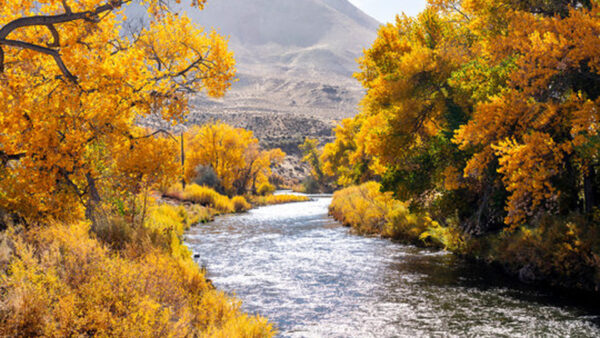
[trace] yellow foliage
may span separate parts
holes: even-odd
[[[371,126],[363,128],[364,119],[362,114],[352,119],[344,119],[334,130],[336,138],[332,143],[326,144],[320,157],[323,167],[323,173],[328,176],[337,178],[337,184],[341,186],[348,186],[353,184],[366,182],[383,173],[385,169],[381,164],[379,158],[373,155],[376,151],[367,151],[363,136],[359,138],[358,134],[363,130],[369,130]]]
[[[336,192],[329,209],[332,216],[346,225],[351,226],[360,233],[369,234],[381,234],[388,221],[387,216],[390,211],[400,207],[401,203],[393,199],[392,194],[388,192],[384,193],[380,192],[381,186],[375,182],[369,182],[359,186],[353,186]]]
[[[268,194],[272,194],[276,190],[275,186],[271,184],[268,182],[262,182],[258,187],[256,191],[257,195],[259,195],[263,196]]]
[[[214,209],[217,213],[226,213],[241,212],[249,210],[251,206],[243,196],[235,196],[232,198],[222,195],[210,188],[193,184],[185,186],[187,187],[182,191],[181,185],[173,185],[164,195],[182,201],[187,201]]]
[[[465,169],[465,176],[481,178],[489,166],[498,158],[505,188],[511,193],[506,205],[507,215],[504,223],[515,228],[537,215],[556,212],[560,193],[554,185],[558,177],[586,175],[587,165],[593,162],[600,146],[597,141],[599,97],[594,87],[596,82],[587,83],[589,78],[597,78],[600,68],[600,60],[596,57],[597,39],[600,29],[598,17],[600,6],[597,2],[574,7],[559,2],[523,2],[520,6],[513,2],[464,1],[466,15],[477,19],[467,25],[478,35],[477,52],[486,67],[493,67],[508,59],[513,60],[507,78],[505,88],[475,104],[472,118],[457,130],[454,141],[463,149],[477,149]],[[466,76],[457,86],[469,87],[475,82]],[[483,33],[483,27],[490,32]],[[564,173],[566,167],[572,168]],[[579,196],[570,196],[572,200]],[[563,83],[563,79],[571,79]]]
[[[259,183],[266,182],[271,174],[271,166],[280,163],[285,155],[280,149],[266,151],[260,150],[258,143],[252,132],[241,128],[234,128],[222,122],[218,122],[192,128],[186,135],[186,148],[187,158],[185,166],[186,181],[191,182],[195,174],[195,169],[200,165],[211,167],[220,178],[222,186],[229,195],[244,194],[249,190],[254,190]]]
[[[0,334],[8,336],[24,335],[31,336],[79,336],[84,335],[142,337],[159,336],[238,336],[259,337],[272,336],[274,331],[265,319],[242,314],[239,309],[239,302],[213,289],[202,273],[189,256],[174,257],[150,247],[141,255],[134,257],[113,253],[96,240],[89,237],[89,228],[87,224],[80,223],[69,226],[57,224],[18,232],[12,231],[9,237],[14,248],[9,267],[1,272],[2,300],[0,307]]]
[[[210,207],[222,213],[230,213],[234,212],[234,207],[228,197],[220,194],[210,188],[206,187],[199,186],[195,184],[190,184],[192,185],[187,185],[181,196],[182,200],[191,202]]]
[[[236,213],[237,212],[243,212],[248,210],[251,209],[251,206],[246,200],[243,196],[236,196],[232,198],[231,202]]]
[[[137,119],[154,114],[170,122],[182,121],[187,111],[189,93],[204,92],[211,96],[222,96],[235,76],[233,54],[227,50],[227,41],[213,32],[206,32],[192,24],[186,13],[173,13],[167,10],[168,1],[143,0],[149,9],[150,24],[133,37],[123,33],[128,23],[123,11],[130,1],[80,0],[9,1],[1,0],[0,6],[0,108],[2,115],[0,122],[0,207],[34,221],[47,219],[82,220],[84,206],[91,212],[104,191],[119,187],[121,177],[129,187],[137,188],[134,176],[144,173],[144,180],[163,181],[158,175],[170,170],[169,161],[163,161],[170,146],[162,149],[149,139],[143,140],[133,126]],[[194,6],[201,8],[205,0],[193,0]],[[153,175],[149,169],[164,166]],[[158,152],[146,153],[150,149]]]
[[[550,183],[550,179],[557,174],[564,155],[557,147],[553,139],[545,133],[536,132],[524,136],[524,144],[519,144],[512,140],[506,140],[493,147],[499,157],[500,168],[498,172],[504,175],[505,188],[512,194],[509,198],[507,207],[508,215],[505,221],[508,224],[519,224],[524,222],[528,217],[533,216],[533,212],[543,204],[544,209],[551,210],[555,207],[557,196],[556,190]]]
[[[278,195],[254,196],[251,197],[251,203],[260,206],[280,204],[300,202],[305,202],[311,199],[307,196],[303,195],[282,194]]]
[[[376,234],[385,237],[421,243],[426,245],[442,247],[450,250],[457,251],[463,248],[464,241],[458,230],[448,227],[443,227],[429,217],[411,213],[406,204],[394,199],[390,192],[381,193],[381,184],[374,182],[368,182],[359,186],[354,186],[335,192],[330,208],[330,213],[335,219],[352,228],[362,234]]]

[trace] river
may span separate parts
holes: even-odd
[[[262,207],[243,214],[218,217],[214,222],[193,227],[186,235],[186,243],[197,256],[196,261],[207,268],[208,276],[219,289],[235,295],[243,301],[243,310],[253,314],[257,313],[267,317],[274,323],[282,337],[331,337],[470,336],[508,337],[523,336],[570,336],[581,337],[600,336],[600,311],[559,294],[520,285],[492,270],[468,263],[445,252],[418,248],[381,239],[352,235],[349,230],[327,216],[327,208],[332,198],[320,197],[308,202]]]

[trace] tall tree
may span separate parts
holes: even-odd
[[[114,158],[117,148],[138,136],[131,130],[137,118],[153,114],[170,121],[182,121],[187,110],[187,98],[189,94],[203,91],[212,96],[221,96],[228,87],[235,73],[232,55],[227,49],[227,41],[213,32],[207,33],[192,24],[186,16],[169,12],[165,1],[77,0],[14,1],[0,0],[0,109],[3,113],[0,122],[0,207],[33,220],[51,217],[65,219],[81,217],[85,206],[89,218],[101,199],[101,186],[113,184],[104,174]],[[126,20],[123,10],[129,3],[145,4],[151,19],[149,25],[131,34],[123,34]],[[201,8],[205,1],[194,1],[193,5]]]

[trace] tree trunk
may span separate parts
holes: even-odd
[[[584,190],[585,212],[588,214],[590,214],[595,206],[596,202],[595,189],[594,185],[595,177],[595,172],[593,167],[589,167],[587,171],[584,176]]]
[[[186,186],[185,177],[185,161],[184,142],[184,133],[182,130],[181,135],[181,164],[182,177],[181,179],[182,187],[184,190]]]
[[[93,222],[92,223],[94,227],[97,222],[95,211],[97,205],[100,203],[101,199],[100,195],[97,189],[95,179],[87,172],[86,178],[89,190],[89,197],[87,202],[85,214],[88,219]]]

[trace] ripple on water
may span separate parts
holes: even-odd
[[[207,267],[209,277],[218,288],[234,294],[242,300],[244,310],[266,316],[277,325],[283,337],[316,337],[467,336],[509,337],[522,336],[600,336],[597,314],[572,305],[560,305],[547,295],[533,289],[505,287],[501,278],[458,260],[447,253],[396,244],[386,240],[355,236],[326,215],[331,198],[319,198],[313,201],[258,208],[245,214],[219,217],[213,223],[197,225],[186,234],[186,242],[193,252],[199,255],[198,262]]]

